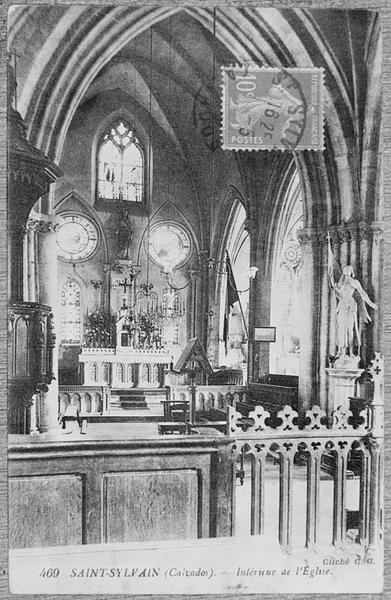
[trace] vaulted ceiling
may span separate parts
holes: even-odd
[[[270,180],[294,160],[302,181],[307,224],[317,221],[319,210],[330,221],[353,218],[357,210],[353,198],[361,197],[360,212],[372,211],[368,177],[374,177],[372,167],[377,161],[379,147],[380,65],[379,23],[375,13],[367,11],[345,11],[257,8],[170,7],[166,6],[112,7],[39,5],[11,8],[9,20],[9,50],[17,53],[18,108],[25,120],[30,141],[59,163],[68,131],[76,113],[114,90],[120,91],[135,111],[146,114],[170,138],[193,172],[196,186],[214,161],[229,161],[241,173],[246,199],[251,195],[247,174],[250,163],[260,181],[254,187],[264,185],[262,178],[266,169]],[[325,128],[326,150],[320,157],[305,153],[287,158],[283,153],[259,153],[252,158],[218,150],[220,119],[220,65],[253,60],[264,66],[324,67],[325,73]],[[199,196],[206,196],[201,182]]]

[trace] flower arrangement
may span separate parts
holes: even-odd
[[[84,342],[83,346],[89,348],[110,348],[114,347],[115,337],[115,328],[112,317],[107,313],[97,311],[88,315],[85,330]]]

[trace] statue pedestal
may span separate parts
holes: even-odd
[[[349,410],[349,397],[354,397],[355,395],[356,381],[364,371],[364,369],[352,368],[327,368],[326,370],[329,376],[329,395],[328,408],[327,412],[329,417],[331,416],[332,412],[340,406],[345,410]]]

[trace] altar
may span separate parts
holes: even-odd
[[[132,395],[130,390],[145,392],[149,395],[156,396],[158,390],[165,387],[165,373],[178,358],[182,349],[175,333],[171,337],[168,333],[184,314],[184,308],[180,305],[176,291],[164,289],[161,302],[152,284],[135,285],[140,269],[127,260],[118,260],[111,274],[111,297],[112,309],[111,314],[93,313],[89,315],[84,338],[84,342],[79,355],[79,363],[81,367],[81,381],[84,386],[109,386],[114,394],[120,394],[123,399],[127,398],[126,394]],[[115,306],[119,307],[114,317],[112,313]],[[123,293],[118,292],[123,288]]]
[[[82,348],[79,358],[82,368],[82,381],[85,386],[109,386],[113,389],[147,388],[163,388],[165,373],[172,361],[172,355],[168,349],[138,348],[116,346],[116,348]]]

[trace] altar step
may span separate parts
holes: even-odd
[[[113,412],[102,414],[97,414],[85,413],[81,414],[82,418],[87,420],[87,423],[134,423],[139,422],[150,423],[161,422],[162,416],[150,414],[149,411],[143,410],[144,414],[135,414],[132,412],[121,409],[117,412]]]
[[[118,400],[114,401],[114,406],[116,402],[121,408],[125,410],[148,409],[146,398],[144,395],[118,395]],[[113,406],[113,403],[110,405]]]
[[[163,413],[163,408],[161,401],[166,399],[166,394],[164,389],[142,389],[138,389],[116,390],[112,390],[110,405],[110,414],[114,416],[135,417],[139,420],[147,420],[151,421],[156,420],[161,420]]]

